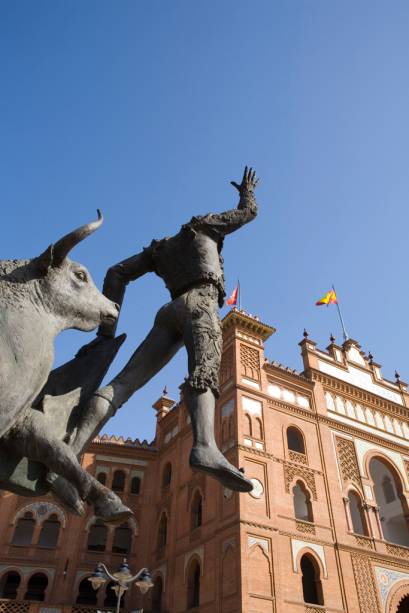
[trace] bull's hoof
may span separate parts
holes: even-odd
[[[122,523],[134,515],[131,510],[123,504],[119,497],[105,487],[106,492],[100,494],[94,502],[94,511],[96,517],[107,523]]]
[[[62,477],[49,471],[46,478],[47,483],[51,486],[51,490],[55,497],[72,513],[81,517],[85,515],[86,511],[85,505],[81,499],[77,490],[72,484]]]
[[[231,490],[241,492],[250,492],[253,488],[253,484],[244,475],[241,471],[231,464],[227,460],[217,447],[206,447],[194,446],[191,452],[189,462],[192,469],[198,471],[208,474],[217,480],[225,487]]]

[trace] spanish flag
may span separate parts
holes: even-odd
[[[337,304],[338,302],[336,293],[334,289],[331,289],[330,291],[314,304],[317,306],[333,304]]]

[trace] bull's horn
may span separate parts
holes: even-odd
[[[66,235],[53,245],[53,257],[52,266],[58,266],[61,264],[72,248],[99,228],[103,222],[103,216],[100,210],[97,208],[98,220],[82,226]]]

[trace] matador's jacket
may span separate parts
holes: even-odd
[[[218,214],[210,213],[206,215],[193,217],[190,222],[184,224],[176,235],[159,240],[155,240],[139,254],[128,259],[109,269],[104,285],[104,294],[118,302],[122,301],[125,285],[146,272],[154,272],[163,279],[171,295],[172,301],[160,309],[155,320],[155,326],[170,328],[180,335],[187,349],[189,375],[185,383],[198,392],[205,391],[210,388],[217,397],[222,343],[221,325],[217,306],[223,306],[225,295],[222,249],[225,235],[233,232],[256,217],[257,207],[253,191],[242,190],[237,208]]]

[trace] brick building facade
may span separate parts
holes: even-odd
[[[191,446],[190,424],[183,398],[177,405],[164,394],[154,405],[157,416],[156,436],[152,444],[105,436],[96,440],[84,456],[82,465],[115,490],[135,512],[135,520],[117,528],[98,524],[90,513],[85,518],[71,517],[50,497],[30,500],[4,492],[0,499],[0,610],[12,613],[87,613],[98,609],[114,610],[115,596],[109,586],[94,594],[87,579],[99,560],[115,570],[125,555],[133,571],[147,565],[153,573],[156,587],[143,597],[134,586],[125,596],[126,611],[228,613],[409,613],[409,544],[408,515],[409,487],[409,396],[406,385],[398,377],[394,383],[383,379],[380,366],[351,339],[338,346],[333,339],[324,352],[306,334],[300,344],[304,369],[301,374],[265,358],[264,342],[275,330],[242,311],[232,310],[223,321],[224,344],[221,371],[221,392],[217,413],[217,437],[224,454],[253,480],[254,492],[240,495],[224,489],[214,480],[190,471],[186,460]]]

